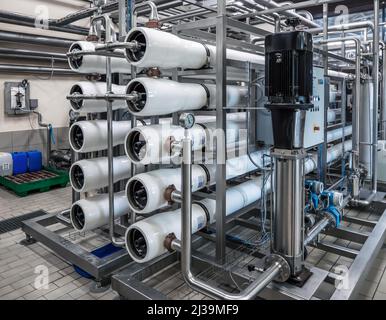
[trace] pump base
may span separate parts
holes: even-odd
[[[304,267],[302,271],[296,276],[290,277],[287,282],[290,284],[300,288],[302,288],[311,277],[313,274],[308,268]]]

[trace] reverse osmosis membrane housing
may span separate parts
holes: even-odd
[[[77,192],[87,192],[108,186],[108,157],[103,157],[101,158],[87,159],[76,162],[71,166],[69,174],[72,188]],[[125,156],[113,158],[113,166],[114,170],[113,175],[114,183],[126,179],[130,177],[131,173],[131,161]]]
[[[84,232],[93,230],[101,227],[109,223],[109,198],[107,194],[97,196],[80,200],[73,204],[70,211],[70,217],[72,225],[77,231]],[[128,202],[124,191],[114,194],[114,208],[115,218],[121,217],[129,212]]]
[[[167,124],[155,125],[143,126],[134,128],[127,134],[124,145],[126,154],[133,163],[145,165],[152,164],[170,164],[173,158],[171,151],[171,141],[179,141],[184,138],[185,130],[181,127]],[[216,130],[215,122],[201,124],[197,124],[192,128],[187,131],[193,142],[193,150],[196,151],[202,150],[205,146],[207,152],[213,150],[213,142],[216,137],[221,137],[221,132]],[[227,121],[227,132],[226,141],[231,146],[245,138],[239,135],[245,131],[246,124],[243,116],[241,122],[236,116],[235,121]]]
[[[181,167],[174,169],[162,169],[136,175],[129,180],[126,187],[126,193],[129,201],[129,205],[132,210],[140,214],[148,214],[154,211],[165,207],[169,205],[166,195],[167,189],[172,186],[177,190],[181,191]],[[247,154],[243,156],[227,160],[227,180],[232,179],[263,167],[263,158],[264,154],[269,154],[269,150],[263,150],[251,154],[252,162]],[[213,184],[215,179],[215,166],[211,165],[192,165],[192,192],[196,191]]]
[[[80,121],[75,123],[70,127],[69,134],[69,140],[71,148],[76,152],[83,153],[106,150],[108,146],[107,139],[107,121],[103,120],[96,120],[92,121]],[[124,143],[127,134],[131,128],[131,121],[113,121],[113,145],[116,146]]]
[[[86,74],[106,74],[106,57],[99,55],[83,55],[85,56],[73,57],[69,57],[68,62],[71,69],[76,72]],[[122,73],[131,74],[131,67],[125,58],[112,57],[111,60],[112,73]],[[69,52],[84,51],[95,52],[96,43],[85,41],[77,41],[71,45]],[[117,50],[117,52],[124,52],[121,50]]]
[[[92,96],[95,95],[105,95],[107,91],[107,87],[105,82],[101,82],[81,81],[72,86],[70,93],[72,95],[77,95],[75,94]],[[71,107],[74,112],[83,113],[99,113],[107,111],[106,100],[89,100],[79,99],[70,101]],[[112,104],[113,110],[127,108],[126,102],[123,100],[114,100]],[[125,94],[126,90],[126,86],[112,85],[112,90],[114,94]]]
[[[125,55],[128,61],[134,66],[143,68],[156,67],[168,69],[176,68],[193,69],[200,69],[206,66],[214,66],[216,63],[216,46],[206,45],[193,41],[183,39],[173,34],[150,28],[140,27],[131,30],[126,38],[126,42],[137,41],[140,45],[140,49],[125,49]],[[226,50],[228,60],[247,61],[253,63],[264,65],[264,57],[231,49]]]
[[[128,85],[126,91],[127,94],[137,93],[140,98],[134,101],[127,101],[127,105],[132,114],[139,116],[149,116],[164,115],[187,110],[197,110],[205,107],[212,108],[216,106],[216,86],[212,84],[180,83],[166,79],[142,78],[138,78],[131,81]],[[240,86],[227,86],[227,107],[235,107],[240,106],[245,102],[248,95],[248,88]]]

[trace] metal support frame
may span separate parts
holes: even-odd
[[[94,277],[96,281],[106,286],[109,283],[111,274],[115,271],[120,269],[132,261],[126,250],[119,251],[108,257],[100,259],[83,248],[79,245],[73,243],[64,237],[48,229],[48,227],[52,225],[60,223],[63,224],[62,220],[58,218],[56,213],[40,217],[23,222],[22,231],[30,238],[34,239],[53,251],[62,258],[71,264],[79,267]]]

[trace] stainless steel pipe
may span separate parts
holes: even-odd
[[[188,285],[194,289],[212,297],[228,300],[251,300],[271,282],[281,275],[282,270],[282,266],[279,261],[274,261],[257,279],[244,290],[236,295],[211,286],[207,283],[198,279],[192,274],[191,269],[192,241],[192,201],[191,197],[192,165],[192,140],[186,137],[183,141],[183,153],[182,176],[182,226],[181,242],[177,240],[173,240],[172,249],[181,251],[181,270],[184,278]]]

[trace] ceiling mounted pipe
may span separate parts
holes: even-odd
[[[212,108],[216,106],[216,85],[210,84],[181,83],[165,79],[143,78],[138,78],[130,82],[127,87],[126,93],[131,94],[136,93],[140,95],[140,99],[135,101],[127,101],[127,105],[132,114],[139,116],[148,116],[165,115],[177,112],[189,110],[197,110],[205,107]],[[227,86],[227,107],[235,107],[240,106],[246,102],[248,94],[248,88],[239,86]]]
[[[169,234],[173,233],[179,240],[181,237],[181,208],[177,210],[158,214],[140,221],[132,225],[127,229],[125,237],[126,248],[132,259],[139,263],[146,263],[168,252],[163,243],[165,239]],[[269,178],[264,185],[263,177],[257,178],[228,189],[226,195],[227,200],[226,215],[230,215],[247,206],[261,199],[262,191],[270,192],[271,187]],[[192,234],[202,229],[206,226],[215,222],[216,201],[211,199],[206,199],[192,205]],[[342,145],[338,144],[329,150],[328,162],[332,162],[340,158],[342,153]],[[313,171],[317,168],[317,155],[312,159],[308,159],[305,164],[305,172],[309,173]],[[352,141],[348,141],[345,145],[347,147],[352,146]]]
[[[79,99],[75,100],[70,100],[71,107],[73,111],[80,113],[98,113],[107,111],[107,106],[105,100],[88,100]],[[77,83],[71,88],[70,93],[72,95],[80,94],[81,95],[105,95],[107,92],[107,87],[105,82],[100,82],[82,81]],[[122,100],[114,100],[112,104],[113,110],[123,109],[127,108],[126,102]],[[112,85],[112,90],[114,94],[125,94],[126,86]]]
[[[152,164],[167,164],[171,162],[174,157],[171,152],[171,141],[181,141],[184,136],[185,132],[183,127],[167,124],[161,125],[152,125],[133,128],[127,135],[124,144],[126,154],[133,163],[145,165]],[[192,128],[187,131],[194,142],[193,147],[194,151],[202,150],[204,147],[208,147],[208,151],[213,150],[213,145],[214,135],[218,134],[215,122],[211,122],[203,124],[197,124]],[[230,146],[240,139],[240,130],[245,129],[245,120],[240,122],[236,121],[227,121],[227,142]]]
[[[162,169],[136,175],[129,180],[126,186],[126,194],[128,198],[130,208],[135,212],[139,214],[148,214],[160,209],[167,207],[170,203],[171,199],[167,189],[171,188],[170,193],[174,190],[181,191],[181,168],[173,169]],[[251,154],[253,163],[247,155],[227,160],[227,180],[255,171],[263,167],[263,158],[264,154],[269,154],[269,150],[263,150]],[[192,192],[197,191],[215,183],[215,166],[211,165],[193,165],[192,170]]]
[[[108,186],[108,161],[107,157],[81,160],[72,165],[69,172],[70,182],[73,189],[77,192],[88,192]],[[126,156],[114,157],[114,183],[122,180],[127,179],[131,176],[131,162]]]
[[[156,67],[168,69],[174,68],[195,69],[200,69],[207,66],[215,66],[216,62],[216,47],[214,46],[201,44],[197,42],[183,39],[173,34],[154,29],[140,27],[132,29],[126,37],[126,42],[130,42],[135,41],[141,45],[140,49],[135,50],[125,49],[125,55],[128,61],[134,66],[143,68]],[[227,49],[227,58],[232,60],[243,61],[264,65],[265,57],[230,49]]]
[[[68,60],[69,65],[72,70],[84,74],[106,74],[106,57],[101,55],[86,55],[82,56],[74,57],[69,57]],[[112,73],[122,73],[131,74],[131,67],[129,63],[123,58],[111,57],[111,63]],[[79,41],[72,44],[69,50],[70,53],[81,51],[95,52],[95,48],[96,44],[91,42]],[[116,50],[116,52],[120,52],[120,50]]]
[[[83,153],[106,150],[108,146],[107,141],[107,121],[103,120],[97,120],[93,121],[80,121],[75,123],[70,127],[69,134],[69,140],[71,148],[76,152]],[[131,121],[118,121],[120,122],[113,121],[113,145],[116,146],[123,144],[126,136],[131,127]]]
[[[70,217],[73,228],[80,232],[85,232],[97,229],[109,223],[109,202],[107,194],[97,196],[80,200],[73,204],[70,210]],[[114,194],[115,219],[129,213],[128,202],[124,192]]]

